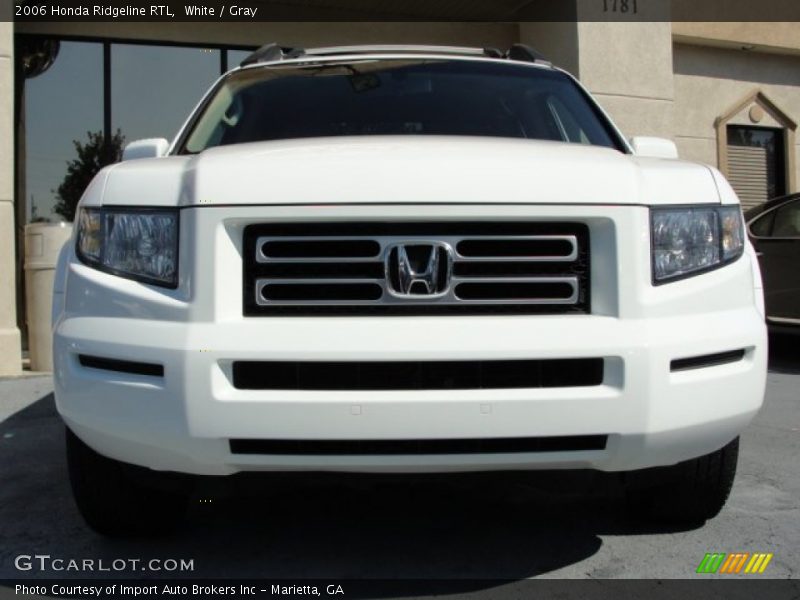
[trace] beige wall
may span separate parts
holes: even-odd
[[[754,46],[759,51],[786,54],[800,54],[800,23],[796,22],[675,22],[672,26],[675,42],[734,48],[738,49],[744,46]],[[796,4],[797,0],[788,0]],[[696,0],[691,1],[696,4]]]
[[[800,56],[781,56],[736,50],[675,44],[673,54],[674,59],[675,115],[675,136],[681,155],[686,158],[716,165],[717,161],[717,146],[715,120],[726,113],[741,100],[758,88],[795,121],[800,123]],[[795,182],[800,181],[800,165],[795,164]],[[771,121],[765,120],[761,125],[769,125]],[[741,116],[734,122],[744,122]]]
[[[673,137],[673,95],[671,27],[669,22],[628,23],[624,22],[584,22],[578,23],[579,38],[578,42],[580,79],[609,113],[626,136],[645,135]]]
[[[4,3],[0,10],[0,375],[9,375],[20,374],[21,368],[20,333],[16,326],[15,267],[13,183],[14,150],[13,121],[13,80],[14,76],[13,61],[13,29],[10,20],[11,3]]]

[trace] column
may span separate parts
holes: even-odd
[[[14,164],[14,134],[13,130],[14,98],[13,26],[11,20],[11,3],[4,3],[0,10],[0,376],[21,374],[21,354],[20,333],[16,321],[16,300],[14,198],[13,174]]]

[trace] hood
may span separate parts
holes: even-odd
[[[611,149],[556,142],[494,138],[392,136],[388,137],[339,137],[263,142],[213,148],[196,155],[134,160],[116,165],[106,172],[103,204],[166,206],[396,203],[460,203],[641,204],[645,205],[720,202],[720,197],[710,168],[682,161],[634,157]]]

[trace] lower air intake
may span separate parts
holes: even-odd
[[[258,390],[353,390],[430,390],[583,387],[602,385],[605,361],[601,358],[581,358],[576,359],[484,361],[388,362],[301,362],[279,361],[238,361],[233,363],[233,384],[237,389]]]
[[[231,454],[248,455],[435,455],[458,454],[493,454],[598,451],[605,450],[607,442],[608,435],[575,436],[469,439],[378,440],[284,440],[230,439]]]

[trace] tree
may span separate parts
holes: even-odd
[[[77,205],[84,191],[95,175],[105,166],[120,161],[125,138],[118,129],[106,142],[103,132],[87,132],[88,142],[73,141],[78,157],[68,162],[67,171],[64,179],[55,192],[57,200],[54,211],[69,221],[74,220]]]

